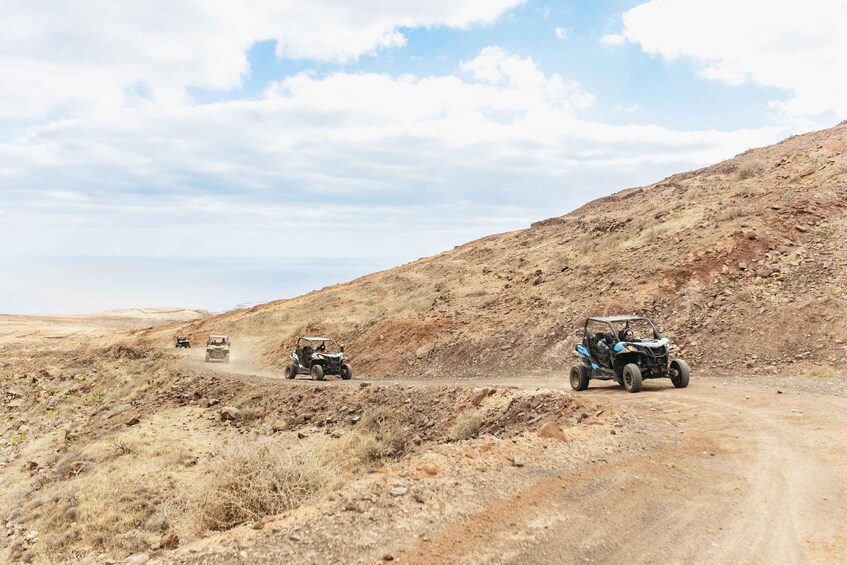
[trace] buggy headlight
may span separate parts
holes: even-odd
[[[636,347],[632,345],[628,345],[627,348],[628,351],[637,351],[637,349]]]

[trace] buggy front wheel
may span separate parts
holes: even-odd
[[[298,373],[298,368],[295,364],[291,364],[285,368],[284,375],[286,379],[294,379]]]
[[[676,359],[671,362],[670,370],[671,368],[671,381],[676,388],[683,388],[688,387],[690,375],[690,369],[687,363],[680,359]]]
[[[588,388],[589,380],[587,369],[584,365],[575,365],[571,367],[569,379],[573,389],[577,391],[582,391]]]
[[[632,393],[640,392],[641,388],[642,382],[642,377],[640,369],[635,363],[626,364],[623,370],[623,380],[626,390]]]
[[[314,365],[311,370],[311,376],[313,380],[322,381],[324,380],[324,372],[322,366],[318,365]]]

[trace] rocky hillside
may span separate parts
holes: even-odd
[[[429,258],[290,300],[278,301],[190,323],[141,333],[140,339],[163,344],[183,330],[199,341],[209,331],[232,333],[236,349],[240,339],[251,338],[257,345],[257,361],[280,370],[297,333],[327,333],[343,341],[360,375],[454,375],[510,374],[559,368],[570,362],[575,330],[587,315],[635,312],[651,316],[682,349],[681,354],[696,366],[749,366],[757,370],[798,361],[836,366],[847,360],[847,248],[847,121],[833,128],[790,138],[771,147],[751,150],[716,165],[670,177],[652,185],[628,189],[593,202],[569,214],[533,224],[529,229],[490,236]]]

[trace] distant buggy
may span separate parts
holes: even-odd
[[[205,358],[205,362],[209,362],[214,360],[226,363],[230,363],[230,352],[231,342],[229,337],[225,335],[218,335],[210,334],[207,341]]]
[[[175,347],[178,348],[190,348],[191,346],[190,342],[188,338],[183,336],[179,336],[176,338],[176,342]]]
[[[669,378],[676,388],[685,388],[689,382],[690,369],[686,362],[680,359],[669,360],[669,340],[662,337],[649,319],[638,316],[589,317],[585,323],[582,342],[575,345],[576,354],[582,362],[571,367],[569,376],[572,389],[579,391],[587,389],[590,379],[613,380],[622,385],[630,392],[640,392],[643,379]]]
[[[344,380],[350,380],[353,375],[353,370],[350,364],[345,361],[344,346],[338,346],[335,341],[330,338],[320,337],[300,337],[296,343],[295,350],[290,356],[291,362],[285,369],[285,378],[294,379],[298,374],[310,375],[313,380],[323,381],[326,375],[338,375]]]

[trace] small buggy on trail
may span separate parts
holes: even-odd
[[[322,337],[303,337],[299,338],[296,344],[294,353],[290,356],[292,362],[285,369],[285,378],[293,379],[299,374],[309,374],[313,380],[323,381],[326,375],[339,375],[344,381],[352,378],[353,370],[350,364],[345,362],[344,347],[338,346],[333,339]]]
[[[689,382],[690,369],[685,361],[678,359],[669,362],[669,340],[662,337],[649,319],[640,316],[589,317],[585,323],[582,342],[575,345],[576,354],[583,362],[570,368],[570,383],[573,389],[579,391],[587,389],[590,379],[613,380],[631,392],[640,392],[643,379],[670,378],[676,388],[685,388]]]
[[[188,338],[183,336],[180,336],[176,337],[176,342],[175,347],[178,348],[190,348],[191,346],[190,342]]]
[[[224,335],[216,335],[210,334],[207,341],[205,359],[206,363],[212,360],[221,360],[225,363],[230,363],[230,350],[231,342],[229,337]]]

